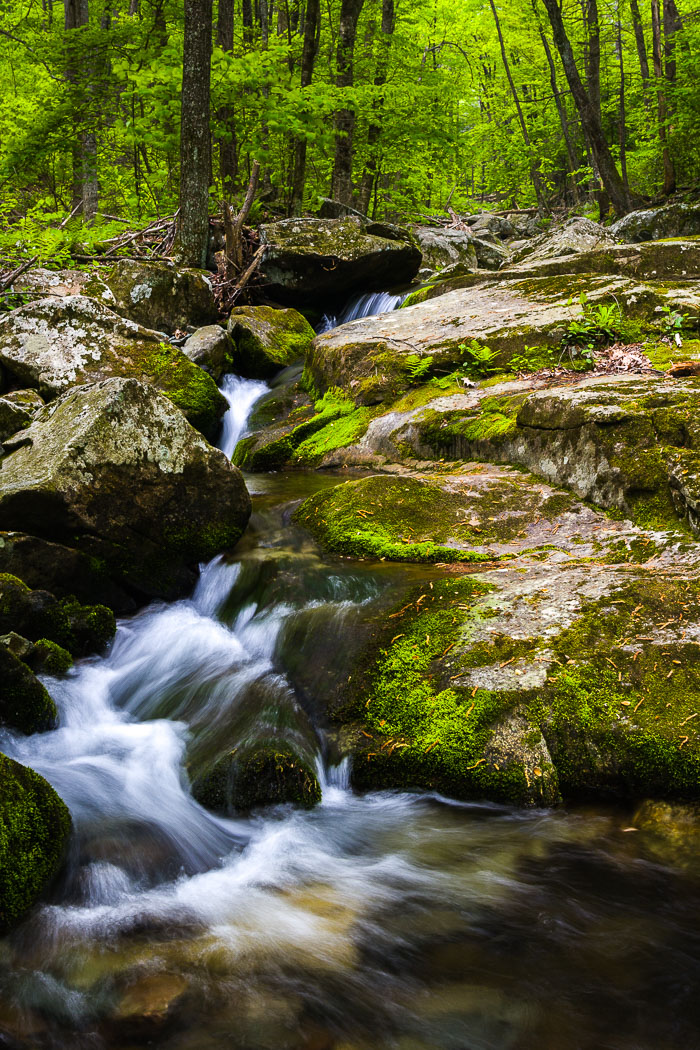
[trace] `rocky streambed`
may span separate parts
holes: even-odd
[[[618,244],[615,238],[650,235],[649,215],[612,233],[580,219],[544,236],[482,215],[469,231],[406,231],[351,222],[291,222],[268,232],[270,280],[281,303],[237,308],[224,328],[217,321],[207,274],[121,263],[101,277],[33,271],[14,292],[23,301],[0,319],[2,461],[0,481],[1,750],[0,923],[13,931],[0,945],[0,1031],[9,1046],[157,1045],[327,1048],[570,1045],[671,1046],[693,1038],[695,1019],[688,975],[697,968],[693,912],[700,749],[700,609],[697,555],[698,277],[691,217],[683,211],[681,239]],[[316,336],[364,267],[375,289],[414,274],[423,257],[422,284],[345,310],[347,321]],[[669,901],[664,917],[650,919],[650,899]],[[369,317],[370,303],[401,308]]]

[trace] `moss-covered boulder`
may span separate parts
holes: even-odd
[[[237,542],[250,515],[250,499],[239,471],[217,450],[213,449],[187,422],[183,415],[151,387],[132,379],[112,379],[92,386],[75,388],[45,409],[4,459],[0,473],[0,529],[14,529],[79,548],[84,554],[101,562],[108,576],[140,595],[171,597],[189,589],[193,581],[192,567]]]
[[[89,604],[105,604],[119,614],[126,614],[135,611],[134,599],[125,589],[112,579],[103,560],[97,557],[91,557],[76,548],[47,540],[41,537],[20,532],[0,532],[0,573],[18,577],[32,589],[49,591],[59,598],[74,596],[81,602]]]
[[[421,262],[421,252],[407,231],[350,217],[336,220],[312,219],[288,219],[261,227],[261,239],[266,248],[261,268],[266,280],[268,294],[278,301],[293,304],[303,303],[326,308],[329,300],[343,301],[355,291],[381,290],[409,281],[416,275]]]
[[[227,332],[219,325],[210,325],[200,328],[187,339],[182,349],[186,357],[205,371],[218,383],[225,372],[233,370],[232,357],[232,342]]]
[[[258,807],[290,802],[309,809],[321,801],[321,790],[316,773],[308,761],[287,744],[279,742],[236,750],[221,757],[211,769],[193,784],[193,794],[196,800],[209,809],[229,814],[248,811]]]
[[[495,236],[485,234],[481,236],[474,236],[473,243],[479,267],[486,270],[497,271],[510,261],[512,254]]]
[[[35,390],[9,392],[0,398],[0,442],[5,440],[21,429],[29,425],[36,414],[43,406],[43,401]]]
[[[4,932],[18,923],[43,894],[57,874],[63,861],[71,829],[71,821],[68,809],[50,785],[38,773],[0,754],[0,929]]]
[[[0,643],[0,725],[28,734],[53,729],[57,723],[57,711],[54,703],[45,687],[38,680],[27,665],[23,662],[6,647]]]
[[[114,310],[116,298],[98,271],[64,269],[59,271],[36,268],[28,271],[16,279],[11,287],[12,291],[28,301],[49,297],[56,298],[79,295],[87,296]]]
[[[210,437],[214,436],[228,405],[212,379],[178,349],[165,341],[161,335],[122,318],[104,306],[82,295],[40,300],[13,311],[0,319],[0,361],[16,382],[37,389],[45,398],[52,399],[73,386],[98,382],[113,377],[135,378],[151,384],[169,398],[186,416],[195,427]]]
[[[282,369],[305,357],[314,338],[314,332],[306,319],[295,309],[276,309],[265,306],[245,306],[232,309],[228,324],[228,332],[233,343],[232,359],[234,370],[245,377],[263,379],[270,378]]]
[[[50,639],[41,638],[32,646],[31,651],[25,659],[26,664],[36,673],[57,676],[65,674],[73,665],[73,657],[68,650]]]
[[[73,597],[58,599],[46,590],[32,590],[21,580],[8,574],[0,574],[0,632],[16,631],[29,640],[37,642],[41,639],[45,644],[54,643],[78,657],[102,652],[113,638],[116,628],[114,613],[103,605],[82,605]]]
[[[513,254],[513,262],[518,263],[525,259],[532,261],[550,259],[575,255],[580,253],[613,246],[619,238],[604,227],[584,217],[576,216],[530,240]]]
[[[125,259],[117,261],[112,269],[106,273],[104,278],[114,296],[116,312],[146,328],[169,332],[189,326],[197,327],[214,323],[219,317],[211,277],[208,271],[182,268],[168,261],[151,262]]]

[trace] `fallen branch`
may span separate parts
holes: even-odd
[[[0,279],[0,292],[4,292],[8,288],[38,260],[38,256],[36,255],[12,271],[5,277]]]

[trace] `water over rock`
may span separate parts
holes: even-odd
[[[0,928],[3,932],[18,922],[41,896],[58,873],[66,850],[71,827],[71,817],[65,805],[50,785],[35,772],[5,756],[0,754],[0,889]]]
[[[178,410],[156,390],[133,379],[111,379],[86,387],[77,387],[46,408],[37,419],[10,444],[0,472],[0,528],[23,532],[78,549],[101,562],[107,575],[141,595],[173,596],[192,586],[192,566],[238,541],[250,515],[250,500],[239,471],[197,434]]]
[[[109,309],[82,295],[60,299],[48,298],[21,307],[0,319],[0,361],[15,382],[37,389],[42,396],[50,399],[76,385],[97,382],[114,376],[131,377],[151,383],[183,411],[192,424],[208,436],[214,436],[227,405],[212,379],[175,347],[165,342],[160,334],[123,319]]]
[[[333,220],[313,219],[289,219],[261,227],[261,238],[266,250],[261,269],[266,279],[268,295],[282,302],[314,304],[327,308],[328,301],[344,299],[354,291],[378,290],[410,281],[418,271],[421,261],[421,253],[406,230],[381,224],[371,224],[355,218]]]

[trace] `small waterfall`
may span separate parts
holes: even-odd
[[[325,314],[318,328],[318,334],[323,334],[343,324],[362,318],[389,312],[398,309],[408,293],[393,294],[386,292],[377,292],[355,296],[338,315]]]
[[[243,434],[253,405],[269,388],[264,382],[255,380],[248,380],[232,374],[224,376],[220,389],[230,406],[224,418],[219,446],[221,450],[230,459],[240,438]]]

